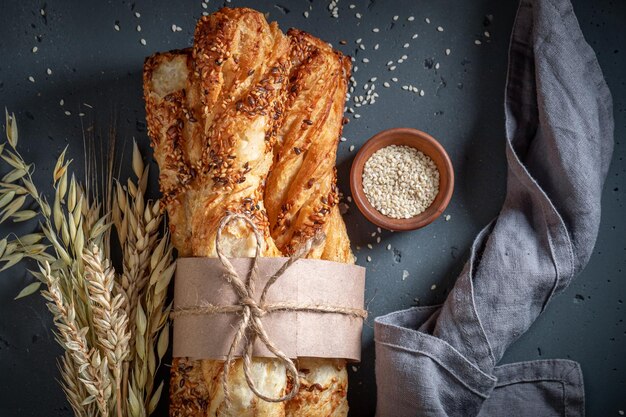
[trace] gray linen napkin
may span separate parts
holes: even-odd
[[[600,199],[613,148],[612,100],[592,49],[584,40],[569,0],[521,0],[511,39],[505,101],[508,173],[507,196],[499,216],[479,234],[473,245],[471,257],[442,307],[413,308],[377,318],[375,326],[378,416],[584,416],[584,394],[580,367],[573,361],[551,360],[496,366],[510,344],[529,328],[553,296],[563,290],[588,261],[596,239],[600,218]]]

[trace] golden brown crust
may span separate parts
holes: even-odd
[[[262,14],[249,9],[223,9],[200,20],[196,29],[193,49],[155,55],[146,60],[144,71],[144,91],[149,132],[161,172],[160,181],[174,242],[181,256],[215,256],[214,240],[218,222],[227,211],[245,212],[251,216],[265,236],[263,256],[288,255],[317,230],[322,229],[327,237],[324,246],[311,253],[311,257],[352,263],[353,259],[344,224],[337,207],[335,162],[350,62],[325,43],[305,33],[291,30],[286,37],[274,23],[268,24]],[[221,384],[222,362],[175,357],[172,365],[170,416],[346,416],[347,373],[344,360],[320,359],[299,359],[303,390],[289,403],[268,403],[255,398],[246,385],[239,359],[233,366],[229,383],[234,394],[233,409],[225,411]],[[270,395],[283,395],[285,384],[291,384],[280,362],[270,359],[254,358],[252,371],[262,391]],[[250,231],[244,224],[235,224],[225,231],[227,256],[252,256],[254,245]],[[316,186],[308,185],[313,176]]]
[[[323,259],[353,263],[345,227],[338,211],[334,209],[339,201],[336,185],[336,151],[342,129],[343,109],[350,69],[350,61],[326,43],[306,33],[293,29],[288,32],[292,44],[291,58],[294,65],[290,78],[289,91],[284,122],[278,134],[278,142],[274,150],[274,162],[267,181],[267,188],[272,191],[265,194],[265,203],[271,225],[271,233],[279,250],[286,254],[291,254],[320,229],[329,235],[324,247],[318,249],[309,256],[316,258],[324,253],[330,256]]]

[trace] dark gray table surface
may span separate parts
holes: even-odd
[[[457,175],[455,194],[447,211],[448,222],[442,218],[422,230],[405,233],[382,232],[380,244],[370,235],[377,230],[352,206],[345,217],[359,264],[368,267],[367,296],[370,319],[364,330],[363,362],[350,373],[350,416],[373,416],[375,403],[373,316],[418,304],[442,303],[461,269],[474,235],[497,214],[505,192],[505,174],[503,97],[509,37],[517,5],[515,1],[489,0],[393,1],[340,0],[337,19],[331,17],[327,1],[232,1],[231,6],[251,6],[266,13],[284,29],[293,26],[312,32],[356,58],[357,95],[372,76],[376,78],[377,103],[356,109],[360,119],[351,118],[343,133],[347,141],[339,145],[339,187],[348,195],[347,177],[352,158],[359,146],[376,132],[391,127],[414,127],[431,133],[448,149]],[[82,130],[94,124],[94,131],[105,133],[113,120],[128,157],[132,138],[148,153],[142,94],[141,71],[144,57],[154,52],[190,46],[195,23],[203,11],[214,11],[224,3],[210,0],[205,10],[200,1],[1,1],[0,6],[0,105],[18,114],[22,152],[37,165],[37,183],[47,187],[55,158],[68,143],[80,173],[83,147]],[[585,36],[596,52],[614,98],[616,126],[615,153],[604,192],[602,221],[598,242],[590,264],[563,295],[554,300],[536,324],[506,353],[505,362],[545,358],[569,358],[581,362],[585,378],[588,416],[612,416],[626,409],[626,335],[625,312],[626,226],[624,204],[626,185],[626,84],[624,80],[626,60],[626,2],[618,0],[574,0],[574,6]],[[31,279],[21,267],[0,274],[0,417],[72,415],[57,382],[56,357],[62,352],[53,339],[51,319],[39,295],[13,302],[13,298]],[[394,72],[387,69],[386,62],[409,56]],[[400,88],[410,84],[424,90],[423,97]],[[164,403],[156,415],[168,415]],[[361,38],[366,50],[359,49],[355,39]],[[156,191],[156,175],[152,175],[151,190]],[[2,236],[15,230],[2,226]],[[173,33],[172,23],[183,29]],[[438,70],[428,63],[440,63]],[[113,30],[117,21],[121,31]],[[403,280],[404,269],[410,274]]]

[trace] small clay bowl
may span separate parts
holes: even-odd
[[[379,133],[372,137],[361,147],[352,164],[350,175],[350,183],[353,199],[359,209],[368,220],[380,227],[394,231],[405,231],[418,229],[429,224],[442,214],[446,208],[452,196],[454,185],[454,173],[450,159],[443,147],[431,136],[419,130],[408,128],[393,128]],[[431,158],[436,165],[440,175],[439,191],[432,204],[423,212],[413,217],[405,219],[395,219],[382,214],[370,204],[363,190],[362,180],[364,165],[374,152],[389,145],[403,145],[415,148]]]

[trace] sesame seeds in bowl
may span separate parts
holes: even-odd
[[[354,201],[366,218],[376,225],[391,230],[412,230],[423,227],[436,219],[446,208],[453,192],[454,175],[450,159],[441,145],[429,135],[416,129],[398,128],[381,132],[370,139],[359,151],[353,163],[350,176],[350,182]]]

